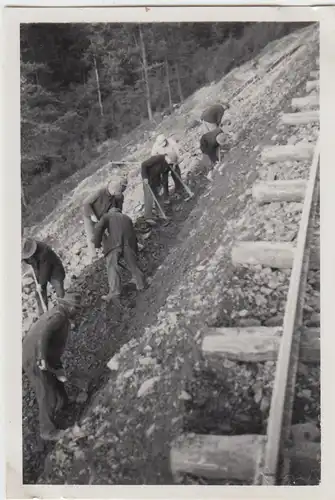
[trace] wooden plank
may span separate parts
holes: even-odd
[[[233,265],[237,266],[242,265],[260,265],[276,269],[291,269],[293,265],[293,261],[296,249],[294,244],[289,242],[250,241],[242,241],[236,243],[232,250],[231,256]],[[313,270],[320,270],[320,260],[319,253],[317,250],[311,253],[310,262],[310,268]]]
[[[251,327],[213,328],[206,330],[202,343],[202,351],[205,357],[213,362],[225,359],[241,362],[258,362],[273,361],[277,360],[283,329],[282,327],[272,327],[256,326]],[[320,329],[316,328],[306,328],[302,331],[300,357],[301,361],[307,363],[320,363]]]
[[[187,473],[206,478],[213,479],[218,479],[239,480],[248,482],[252,484],[260,455],[263,449],[265,436],[257,435],[246,435],[230,436],[212,435],[186,434],[179,437],[171,446],[170,459],[170,463],[172,474],[176,476]]]
[[[299,342],[299,329],[297,329],[297,314],[300,313],[299,307],[300,291],[306,245],[306,241],[313,198],[319,166],[319,157],[320,145],[318,140],[311,167],[310,174],[300,226],[295,254],[287,299],[287,304],[284,317],[283,333],[278,356],[277,365],[269,415],[267,431],[267,441],[265,446],[264,465],[264,477],[263,484],[272,484],[276,476],[282,440],[282,428],[284,420],[286,408],[286,395],[287,387],[290,382],[288,378],[291,362],[291,352],[293,344],[293,336],[295,337],[294,342]]]
[[[295,161],[311,159],[312,158],[315,146],[313,144],[305,143],[301,143],[296,145],[288,145],[268,146],[263,149],[261,156],[263,162],[272,163],[282,161]]]
[[[296,125],[307,124],[317,122],[319,121],[319,111],[317,110],[314,110],[310,111],[301,112],[293,113],[287,113],[283,114],[280,118],[280,122],[286,125]]]
[[[302,202],[304,199],[307,181],[299,179],[297,180],[281,180],[270,182],[258,182],[253,185],[252,192],[253,199],[260,204],[275,202]]]
[[[293,109],[304,110],[318,108],[319,106],[319,96],[317,95],[309,95],[304,97],[294,98],[292,99],[291,106]]]
[[[313,90],[319,90],[320,86],[320,81],[318,80],[309,80],[311,81],[307,81],[306,86],[306,92],[311,92]]]

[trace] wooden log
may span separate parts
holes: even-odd
[[[304,180],[297,179],[299,180],[282,180],[270,182],[258,182],[253,185],[252,192],[253,199],[260,204],[275,202],[302,202],[304,199],[307,182]]]
[[[273,163],[281,161],[288,161],[292,160],[296,161],[303,160],[312,159],[315,146],[313,144],[305,143],[299,143],[301,144],[291,145],[269,146],[264,148],[261,155],[263,161],[269,163]]]
[[[260,265],[276,269],[290,269],[292,268],[295,251],[295,244],[288,242],[248,241],[240,241],[233,247],[231,256],[233,265]],[[320,258],[318,250],[311,250],[310,261],[310,269],[315,270],[320,270]]]
[[[172,474],[176,476],[187,473],[206,478],[213,479],[224,479],[245,481],[252,484],[258,464],[259,458],[263,450],[263,446],[265,441],[265,436],[257,435],[240,435],[236,436],[204,435],[185,434],[178,438],[172,445],[170,455],[170,463]]]
[[[271,327],[255,326],[257,327],[213,328],[209,329],[203,337],[202,346],[202,351],[206,359],[213,361],[227,359],[240,362],[260,362],[273,361],[277,360],[283,328],[281,327]],[[320,329],[306,328],[302,330],[300,345],[300,361],[307,363],[320,363]]]
[[[310,72],[310,77],[313,79],[319,79],[320,74],[319,70],[315,70]]]
[[[319,106],[319,96],[317,95],[309,95],[304,97],[294,98],[292,99],[291,106],[293,109],[304,110],[312,109],[320,107]]]
[[[319,90],[320,86],[320,81],[318,80],[309,80],[311,81],[307,81],[306,86],[306,92],[311,92],[313,90]]]
[[[287,125],[296,125],[307,124],[320,121],[319,120],[319,111],[317,110],[311,110],[313,111],[309,111],[294,113],[289,113],[283,114],[280,118],[280,122]]]

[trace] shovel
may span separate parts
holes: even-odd
[[[42,305],[43,311],[45,312],[47,311],[47,307],[44,301],[41,293],[39,289],[39,284],[36,277],[35,272],[32,266],[31,265],[31,269],[33,276],[36,287],[37,292]]]
[[[192,198],[194,195],[194,194],[190,189],[183,181],[181,178],[174,169],[174,166],[172,166],[170,167],[173,172],[179,181],[180,181],[188,195],[189,195],[189,197],[188,199]]]
[[[154,193],[149,184],[147,184],[147,185],[154,200],[164,220],[168,220],[168,219],[164,211],[158,201]]]

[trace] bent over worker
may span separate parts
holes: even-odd
[[[144,217],[150,220],[152,217],[152,213],[154,201],[151,191],[152,191],[157,200],[161,201],[161,198],[159,194],[159,188],[163,185],[163,201],[166,202],[169,196],[168,185],[168,177],[170,170],[170,166],[171,160],[168,155],[162,155],[153,156],[146,160],[141,165],[141,174],[143,182],[144,200]]]
[[[113,180],[104,187],[95,192],[86,199],[83,206],[84,222],[88,248],[91,259],[94,259],[96,252],[93,240],[94,236],[94,228],[96,223],[100,220],[103,215],[107,213],[111,207],[116,207],[122,211],[123,207],[124,198],[123,194],[127,186],[127,179],[125,175],[119,179]]]
[[[218,103],[210,106],[204,110],[200,118],[202,122],[205,122],[208,130],[212,130],[220,126],[223,116],[226,110],[229,109],[229,105],[226,101],[221,103]]]
[[[181,178],[181,170],[179,165],[180,155],[180,150],[176,141],[172,138],[167,138],[164,134],[160,134],[157,138],[152,149],[151,156],[162,155],[168,155],[171,160],[171,163],[173,163],[173,167],[171,170],[171,176],[175,185],[175,194],[178,196],[182,194],[184,190],[183,186],[180,180]]]
[[[43,440],[58,440],[61,435],[55,424],[55,414],[68,404],[68,397],[64,385],[66,378],[61,360],[70,330],[70,319],[74,317],[80,306],[80,297],[78,293],[66,293],[65,298],[57,299],[59,303],[50,310],[46,312],[35,322],[26,335],[22,344],[22,366],[36,395],[39,411],[39,421],[40,435]]]
[[[227,146],[227,142],[226,137],[221,128],[217,128],[213,130],[206,133],[201,137],[200,142],[200,148],[203,154],[207,155],[213,166],[219,159],[219,150],[220,146]]]
[[[104,214],[96,226],[94,238],[95,247],[98,248],[103,244],[103,250],[106,262],[109,290],[108,294],[102,297],[103,300],[108,301],[112,300],[117,306],[121,308],[120,298],[121,290],[121,280],[119,264],[119,259],[123,257],[136,285],[137,290],[144,290],[145,284],[143,274],[139,268],[137,263],[138,245],[136,234],[131,218],[121,212],[118,208],[112,207],[107,214]],[[103,240],[103,235],[107,229],[108,237]]]
[[[50,283],[55,291],[58,298],[64,297],[64,289],[65,271],[62,263],[58,255],[54,252],[50,246],[43,242],[28,238],[24,240],[22,248],[22,261],[32,266],[38,284],[36,292],[36,299],[40,316],[44,312],[39,293],[40,293],[46,307],[48,307],[47,285]]]

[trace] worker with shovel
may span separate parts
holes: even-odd
[[[74,317],[80,308],[80,294],[67,292],[63,298],[58,299],[58,304],[49,311],[45,312],[33,325],[24,338],[22,345],[22,366],[35,392],[39,409],[39,419],[40,435],[43,440],[54,441],[58,440],[62,432],[55,426],[55,414],[69,403],[64,384],[67,381],[61,360],[62,355],[65,349],[68,336],[70,332],[70,319]]]
[[[226,110],[228,110],[230,106],[227,102],[223,101],[222,103],[218,103],[210,106],[205,109],[200,117],[201,121],[205,124],[208,131],[214,130],[216,128],[220,127],[222,120],[224,114]]]
[[[121,290],[121,280],[119,260],[122,256],[132,276],[133,281],[136,285],[137,290],[143,290],[145,287],[145,282],[143,274],[139,268],[137,263],[138,245],[136,233],[131,218],[121,212],[121,210],[115,207],[111,207],[109,211],[101,217],[95,228],[94,235],[95,248],[100,248],[102,243],[103,251],[106,261],[107,272],[109,287],[109,291],[107,295],[102,296],[102,299],[108,302],[111,301],[120,309],[122,309],[120,300]],[[106,230],[109,235],[103,240],[103,236]]]
[[[179,164],[180,150],[176,142],[173,138],[166,138],[165,134],[161,134],[157,137],[152,149],[151,156],[162,155],[168,155],[171,160],[173,160],[173,169],[171,169],[171,175],[175,185],[175,193],[179,198],[183,193],[184,187],[181,178],[181,172]]]
[[[45,243],[27,237],[23,242],[21,260],[31,266],[36,287],[36,297],[39,314],[41,315],[47,310],[48,306],[47,286],[50,282],[56,293],[57,297],[61,298],[64,297],[64,289],[65,271],[62,263],[58,255],[54,252],[50,246]]]
[[[93,240],[94,238],[94,228],[103,215],[107,213],[111,207],[116,207],[122,211],[124,199],[124,195],[123,194],[127,186],[127,176],[122,176],[121,178],[111,181],[104,187],[95,192],[86,199],[83,206],[84,219],[84,223],[87,240],[88,249],[92,260],[96,257],[96,251]]]
[[[147,221],[153,223],[152,218],[153,217],[152,213],[154,201],[155,202],[160,213],[163,218],[167,219],[164,211],[162,207],[164,201],[166,203],[169,197],[168,184],[168,177],[170,170],[170,166],[171,160],[168,155],[161,154],[153,156],[146,160],[141,165],[141,174],[143,183],[144,199],[144,216]],[[160,196],[159,191],[162,186],[163,188],[163,197]]]
[[[221,159],[221,153],[220,148],[222,147],[227,150],[228,146],[226,134],[225,134],[222,129],[218,127],[213,130],[206,133],[201,137],[200,142],[200,148],[203,154],[207,156],[210,160],[213,167],[218,161],[222,160]]]

